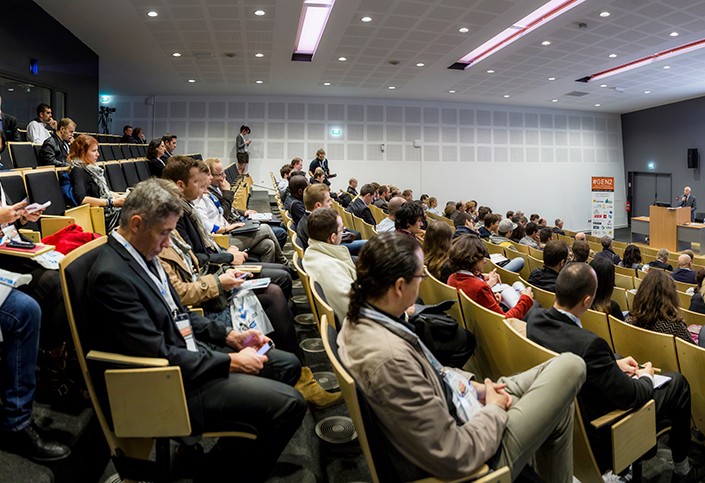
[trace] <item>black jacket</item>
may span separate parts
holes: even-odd
[[[201,266],[209,262],[219,264],[231,263],[233,260],[233,255],[224,251],[214,252],[206,248],[206,244],[201,238],[198,230],[191,221],[188,216],[184,215],[178,220],[176,228],[179,233],[186,243],[190,245],[198,261]]]
[[[558,273],[548,267],[544,266],[544,267],[533,270],[530,275],[527,281],[530,284],[547,291],[551,292],[555,292],[556,281],[558,277]]]
[[[3,111],[1,115],[2,123],[2,132],[7,142],[21,141],[20,140],[19,134],[17,126],[17,120],[15,117],[4,112]]]
[[[612,249],[608,248],[603,248],[603,250],[595,254],[594,258],[605,258],[611,261],[614,265],[618,265],[621,261],[621,259]]]
[[[696,272],[691,269],[683,269],[678,266],[672,274],[672,278],[677,281],[692,284],[697,284],[696,276]]]
[[[162,172],[166,164],[164,160],[160,158],[155,158],[149,159],[147,161],[150,173],[150,175],[154,177],[161,178],[162,176]]]
[[[38,164],[45,166],[54,166],[61,167],[69,165],[66,160],[68,153],[68,147],[66,143],[58,137],[57,133],[52,133],[50,137],[45,140],[40,150],[39,155]]]
[[[656,260],[649,263],[649,267],[653,267],[663,269],[669,271],[673,271],[673,267],[669,264],[667,264],[659,260]]]
[[[362,219],[367,223],[375,227],[376,222],[372,214],[370,209],[367,205],[362,198],[358,197],[357,199],[353,200],[347,208],[347,211]]]

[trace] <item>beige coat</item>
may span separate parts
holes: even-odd
[[[490,459],[499,448],[508,417],[507,412],[495,405],[488,405],[462,426],[458,425],[449,412],[440,382],[433,368],[424,355],[415,350],[410,344],[375,322],[362,319],[355,324],[345,321],[337,340],[341,359],[363,391],[387,438],[406,459],[435,477],[452,479],[466,476]]]
[[[351,285],[357,277],[354,264],[347,248],[340,245],[334,245],[309,238],[309,245],[305,252],[303,260],[304,269],[319,283],[329,304],[340,321],[343,321],[347,313],[349,302],[349,293]]]
[[[206,275],[199,277],[198,281],[194,282],[184,277],[184,273],[188,272],[188,268],[181,257],[171,245],[167,248],[163,249],[159,256],[160,261],[170,281],[174,287],[179,297],[184,305],[199,305],[207,301],[219,296],[221,288],[220,282],[215,275]],[[198,268],[198,261],[191,251],[190,254],[194,267]]]

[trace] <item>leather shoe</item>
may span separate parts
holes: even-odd
[[[70,455],[70,449],[66,446],[60,443],[43,439],[33,422],[21,431],[3,431],[1,438],[4,449],[39,462],[44,462],[57,461],[66,458]]]
[[[322,409],[333,405],[339,403],[343,400],[342,392],[330,393],[324,390],[317,382],[313,376],[312,372],[309,367],[303,366],[301,372],[301,376],[295,387],[304,397],[308,404],[315,408]]]

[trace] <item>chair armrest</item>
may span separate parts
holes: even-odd
[[[227,250],[230,246],[229,237],[227,234],[214,234],[213,237],[216,243],[222,248]]]
[[[591,421],[591,425],[596,429],[599,429],[607,425],[611,425],[633,411],[631,407],[630,409],[622,410],[617,409],[595,419]]]
[[[139,367],[166,367],[170,365],[167,359],[161,358],[138,357],[101,351],[91,350],[86,356],[87,360],[125,365]]]
[[[20,234],[30,240],[34,243],[40,243],[41,241],[41,236],[40,232],[39,232],[24,228],[18,230]]]

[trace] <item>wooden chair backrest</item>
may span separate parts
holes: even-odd
[[[676,345],[680,366],[680,370],[684,377],[690,382],[690,386],[692,417],[696,426],[701,432],[705,433],[705,348],[699,347],[685,341],[676,337]]]
[[[621,287],[615,286],[613,290],[612,299],[617,302],[619,306],[622,311],[628,311],[630,306],[627,300],[628,291]]]
[[[615,286],[623,288],[629,290],[634,288],[634,280],[633,269],[631,275],[624,275],[620,273],[615,272]]]
[[[678,357],[676,352],[674,336],[643,329],[621,321],[609,315],[609,323],[615,351],[625,357],[632,356],[640,363],[649,362],[664,372],[679,371]]]
[[[612,339],[608,317],[605,313],[592,310],[587,310],[580,319],[584,329],[594,333],[606,341],[614,352],[614,345]]]
[[[692,294],[688,294],[681,291],[677,291],[678,298],[679,302],[679,307],[683,308],[684,309],[689,309],[692,297]]]
[[[311,287],[311,280],[304,267],[302,261],[303,257],[299,255],[299,253],[295,251],[293,258],[294,266],[298,273],[307,298],[308,299],[311,311],[313,314],[316,321],[318,322],[320,319],[319,315],[317,314],[315,302],[313,298]]]
[[[543,259],[539,259],[529,255],[528,259],[529,271],[531,272],[534,270],[542,268],[544,265]]]
[[[551,292],[545,290],[530,284],[528,282],[521,280],[525,285],[532,288],[534,294],[534,298],[543,308],[547,309],[553,306],[556,298],[555,293]]]
[[[678,291],[685,292],[689,289],[691,288],[695,290],[697,288],[696,284],[692,284],[675,280],[674,281],[674,282]]]
[[[528,247],[528,254],[532,257],[536,259],[541,261],[543,264],[543,251],[532,247]]]
[[[615,274],[619,274],[627,276],[635,277],[635,270],[631,268],[619,266],[620,265],[615,265]]]

